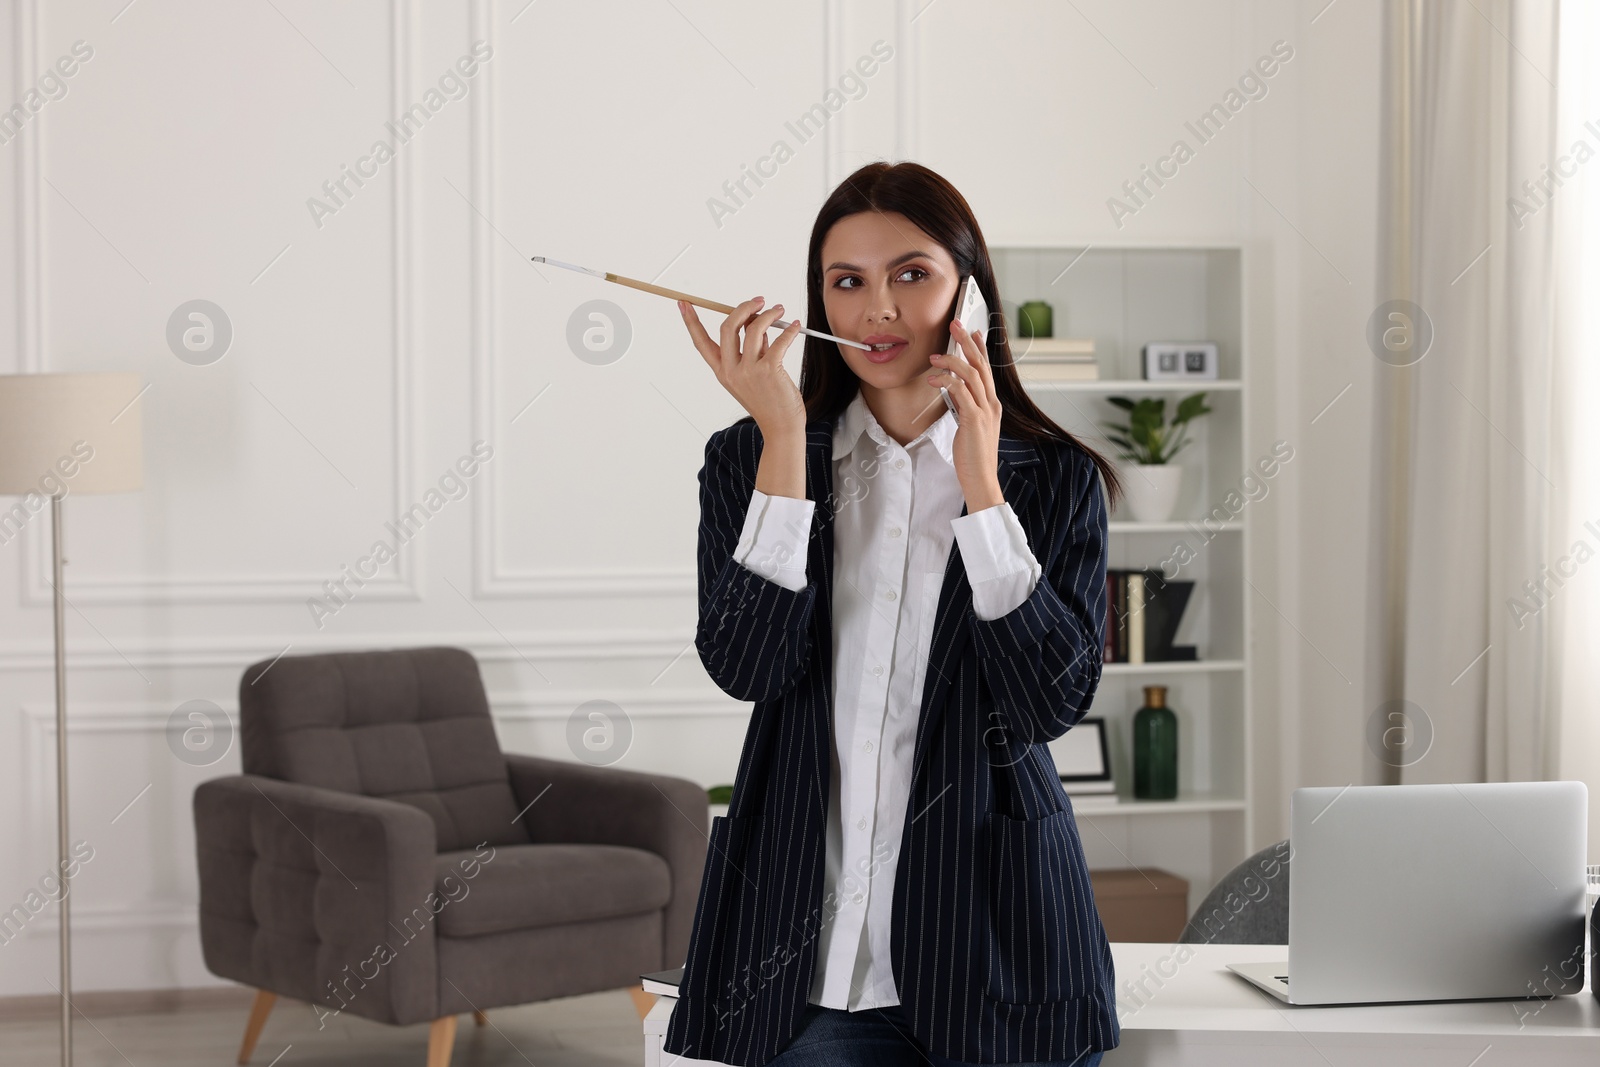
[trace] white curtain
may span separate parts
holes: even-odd
[[[1551,413],[1562,368],[1556,337],[1558,215],[1570,185],[1527,211],[1513,206],[1556,156],[1559,69],[1558,0],[1387,0],[1386,17],[1385,149],[1381,193],[1385,247],[1376,302],[1412,300],[1432,327],[1432,347],[1408,366],[1374,359],[1376,407],[1364,697],[1369,715],[1389,714],[1407,745],[1368,745],[1367,782],[1443,782],[1561,777],[1556,666],[1561,664],[1553,611],[1535,606],[1523,584],[1541,581],[1571,489],[1570,446],[1551,434]]]
[[[1600,11],[1591,0],[1564,0],[1561,12],[1560,98],[1556,165],[1569,172],[1550,203],[1556,219],[1556,310],[1552,477],[1559,487],[1551,552],[1563,582],[1551,602],[1552,704],[1559,716],[1559,754],[1551,777],[1588,781],[1590,792],[1590,858],[1600,857],[1600,709],[1595,708],[1600,686],[1600,494],[1600,70]]]

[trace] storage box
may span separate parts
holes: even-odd
[[[1188,881],[1159,868],[1090,870],[1090,877],[1097,908],[1109,942],[1176,942],[1188,920]]]

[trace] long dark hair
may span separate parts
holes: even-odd
[[[1061,441],[1082,450],[1095,463],[1105,483],[1108,510],[1113,507],[1123,491],[1114,465],[1043,413],[1022,386],[1011,353],[991,257],[974,213],[958,189],[935,171],[915,162],[879,162],[866,164],[844,180],[825,201],[816,218],[809,242],[806,282],[807,296],[806,324],[828,323],[823,297],[822,242],[835,223],[847,216],[868,211],[900,213],[944,247],[951,254],[960,276],[974,275],[992,316],[986,346],[1002,411],[1002,432],[1035,443]],[[831,418],[844,410],[859,390],[859,380],[831,341],[805,335],[800,386],[809,421]]]

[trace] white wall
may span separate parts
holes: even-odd
[[[1360,560],[1366,360],[1360,333],[1371,299],[1378,5],[1347,0],[1318,17],[1261,0],[981,4],[960,0],[755,6],[724,2],[349,4],[48,4],[24,0],[0,30],[6,107],[81,38],[95,53],[0,152],[0,194],[19,207],[0,216],[5,371],[135,370],[144,376],[147,487],[141,494],[68,499],[73,833],[96,849],[74,889],[78,988],[170,987],[211,983],[198,956],[190,795],[198,780],[239,769],[237,748],[205,768],[175,758],[165,728],[178,705],[201,698],[236,714],[240,670],[277,653],[451,642],[479,655],[507,748],[567,756],[567,716],[587,699],[616,701],[635,729],[623,766],[731,782],[747,716],[706,680],[693,650],[696,478],[706,437],[742,414],[686,341],[672,304],[525,262],[542,253],[734,300],[759,292],[798,308],[809,221],[831,185],[870,158],[916,158],[948,174],[972,201],[992,243],[1244,244],[1254,396],[1248,438],[1257,452],[1287,438],[1298,455],[1253,517],[1255,605],[1256,845],[1284,836],[1287,789],[1358,773],[1360,709],[1321,655],[1354,669]],[[53,863],[53,794],[47,520],[0,551],[0,820],[0,906],[20,902]],[[481,439],[495,455],[375,582],[318,629],[305,603]],[[1105,205],[1281,37],[1296,53],[1257,99],[1119,229]],[[494,54],[390,161],[319,228],[305,206],[480,39]],[[626,357],[606,367],[579,361],[564,341],[569,315],[594,297],[622,305],[635,333]],[[180,362],[164,339],[172,310],[196,297],[221,305],[235,329],[230,351],[207,367]],[[0,995],[49,992],[56,961],[48,913],[0,949]],[[801,145],[788,127],[881,38],[895,51],[817,137]],[[781,138],[795,154],[720,225],[706,203]],[[1349,381],[1355,387],[1313,425],[1310,420]]]

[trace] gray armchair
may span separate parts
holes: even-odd
[[[699,785],[683,779],[500,752],[476,660],[458,648],[288,656],[251,665],[239,683],[243,774],[203,782],[194,794],[200,888],[200,930],[204,962],[212,972],[258,990],[238,1059],[246,1064],[278,995],[397,1026],[430,1020],[428,1067],[448,1067],[458,1014],[472,1012],[481,1026],[492,1008],[638,984],[639,973],[675,966],[684,961],[706,853],[707,795]]]

